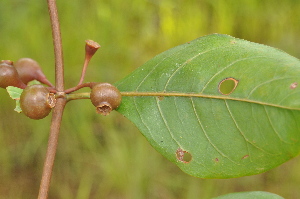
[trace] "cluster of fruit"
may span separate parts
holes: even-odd
[[[20,97],[20,107],[25,115],[32,119],[41,119],[45,117],[49,114],[56,103],[56,89],[46,77],[38,63],[34,60],[29,58],[23,58],[14,63],[8,60],[4,60],[0,62],[0,87],[5,88],[9,86],[17,87],[23,89],[24,89]],[[90,83],[91,90],[90,97],[91,101],[96,108],[97,113],[104,115],[108,115],[111,111],[115,109],[120,105],[122,96],[118,89],[112,85],[108,83]],[[33,80],[38,80],[41,84],[35,84],[28,86],[26,85]],[[45,87],[43,83],[49,87]]]
[[[50,92],[47,88],[40,84],[28,86],[27,85],[31,80],[36,80],[52,88],[55,88],[46,77],[38,63],[34,60],[29,58],[23,58],[14,63],[12,61],[6,60],[1,61],[0,66],[0,87],[5,88],[8,86],[12,86],[20,88],[25,90],[21,93],[20,101],[20,105],[22,110],[27,117],[34,119],[41,119],[47,116],[55,105],[55,98],[54,94]]]

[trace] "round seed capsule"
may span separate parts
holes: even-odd
[[[120,105],[122,98],[120,91],[114,86],[108,83],[100,83],[93,86],[90,97],[91,101],[96,108],[97,113],[107,116],[111,111],[115,109]]]
[[[34,80],[38,80],[38,81],[51,87],[54,87],[48,79],[47,79],[40,66],[36,61],[30,58],[21,58],[17,62],[16,61],[14,65],[19,74],[21,80],[26,84],[31,81]]]
[[[21,88],[25,88],[26,86],[21,80],[17,71],[13,65],[12,64],[14,63],[7,61],[9,60],[5,60],[0,62],[0,86],[1,88],[5,88],[8,86],[13,86]]]
[[[20,97],[20,105],[23,113],[28,117],[32,119],[37,119],[35,120],[41,119],[47,116],[55,105],[56,101],[54,94],[49,92],[49,90],[42,85],[36,84],[38,85],[35,85],[27,86],[23,91]]]

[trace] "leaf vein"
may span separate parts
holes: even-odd
[[[180,52],[182,50],[183,50],[189,46],[187,44],[184,48],[178,51],[174,52],[174,53],[167,56],[157,63],[152,69],[143,79],[137,87],[136,90],[137,91],[146,80],[156,69],[162,62],[168,58],[172,57],[174,54]]]
[[[277,78],[266,81],[259,84],[254,87],[249,93],[247,97],[248,98],[250,99],[250,97],[253,93],[253,92],[259,88],[260,87],[266,84],[270,83],[274,81],[277,81],[287,79],[291,79],[296,77],[283,77],[281,78]]]
[[[193,158],[192,160],[206,169],[210,172],[213,173],[217,174],[221,174],[224,172],[218,173],[208,168],[204,163],[200,162],[199,162],[197,158]],[[178,106],[176,101],[178,100],[175,98],[174,97],[174,101],[176,108],[177,115],[182,126],[184,126],[184,122],[182,120],[182,116],[181,118],[179,111],[178,113],[179,107],[180,106]]]
[[[159,99],[157,97],[156,99],[156,103],[161,117],[164,123],[164,124],[166,127],[171,137],[177,144],[180,148],[184,150],[184,149],[181,145],[175,138],[166,120],[164,115],[163,114],[161,107],[159,103]]]
[[[249,99],[243,98],[235,98],[228,96],[209,95],[197,93],[185,93],[171,92],[165,93],[167,92],[121,92],[122,97],[123,96],[136,97],[138,96],[143,97],[149,96],[147,97],[154,97],[158,96],[165,97],[199,97],[213,99],[218,99],[229,100],[245,102],[258,104],[263,105],[265,105],[280,108],[292,110],[300,110],[300,107],[292,107],[284,106],[276,104],[269,103],[257,101]]]
[[[226,100],[224,100],[228,111],[232,119],[235,124],[236,127],[240,133],[244,138],[246,142],[247,143],[248,143],[254,147],[260,150],[265,153],[271,155],[275,155],[273,154],[272,154],[257,146],[248,139],[238,124],[234,117]]]
[[[198,122],[198,123],[202,130],[205,136],[208,141],[218,153],[232,162],[238,165],[239,165],[239,164],[231,159],[219,149],[218,148],[214,143],[213,145],[213,143],[209,137],[205,129],[204,128],[202,123],[196,110],[195,104],[194,103],[193,98],[190,98],[190,99],[192,103],[193,110]]]
[[[267,116],[269,122],[273,130],[280,140],[281,141],[287,144],[293,144],[291,143],[290,143],[284,140],[278,132],[275,127],[271,119],[267,110],[265,106],[263,106],[264,108],[264,110]]]
[[[210,82],[212,82],[213,79],[222,72],[228,68],[241,61],[244,61],[250,59],[257,58],[261,58],[266,56],[254,56],[252,57],[242,58],[234,61],[229,64],[213,75],[204,86],[200,92],[200,93],[204,93],[202,92],[206,89]]]
[[[141,120],[143,124],[147,129],[149,133],[153,140],[154,140],[154,138],[149,127],[148,128],[147,124],[143,119],[141,115],[142,115],[139,110],[138,107],[139,107],[136,102],[136,98],[134,96],[133,100],[135,108],[136,109],[140,119],[141,119]]]
[[[191,62],[192,61],[196,58],[202,55],[211,51],[212,51],[219,49],[228,47],[226,46],[222,46],[224,47],[219,47],[211,49],[201,52],[197,54],[191,58],[185,61],[181,66],[176,69],[168,79],[165,85],[164,90],[165,92],[167,88],[167,87],[169,84],[169,83],[176,73],[187,65],[187,63]]]
[[[282,97],[282,100],[278,102],[278,104],[282,104],[283,102],[291,96],[297,94],[299,94],[300,92],[300,90],[292,93],[287,94],[283,99]]]

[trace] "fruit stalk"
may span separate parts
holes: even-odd
[[[83,67],[81,77],[79,82],[77,86],[80,86],[83,82],[88,65],[90,61],[93,56],[101,46],[96,42],[91,40],[86,40],[85,51],[85,58]]]

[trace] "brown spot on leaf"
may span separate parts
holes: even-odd
[[[158,96],[158,100],[161,101],[164,99],[164,96]]]
[[[219,162],[219,159],[217,158],[215,158],[215,162]]]
[[[219,84],[218,87],[219,92],[224,95],[228,95],[232,93],[236,88],[238,84],[239,81],[234,78],[231,77],[223,79]]]
[[[192,156],[189,152],[185,151],[180,148],[178,148],[176,152],[176,156],[177,160],[178,160],[184,163],[188,163],[192,160]]]
[[[295,82],[290,85],[290,89],[294,89],[299,85],[297,84],[299,83]]]
[[[245,159],[249,157],[249,155],[246,155],[241,158],[244,159]]]

